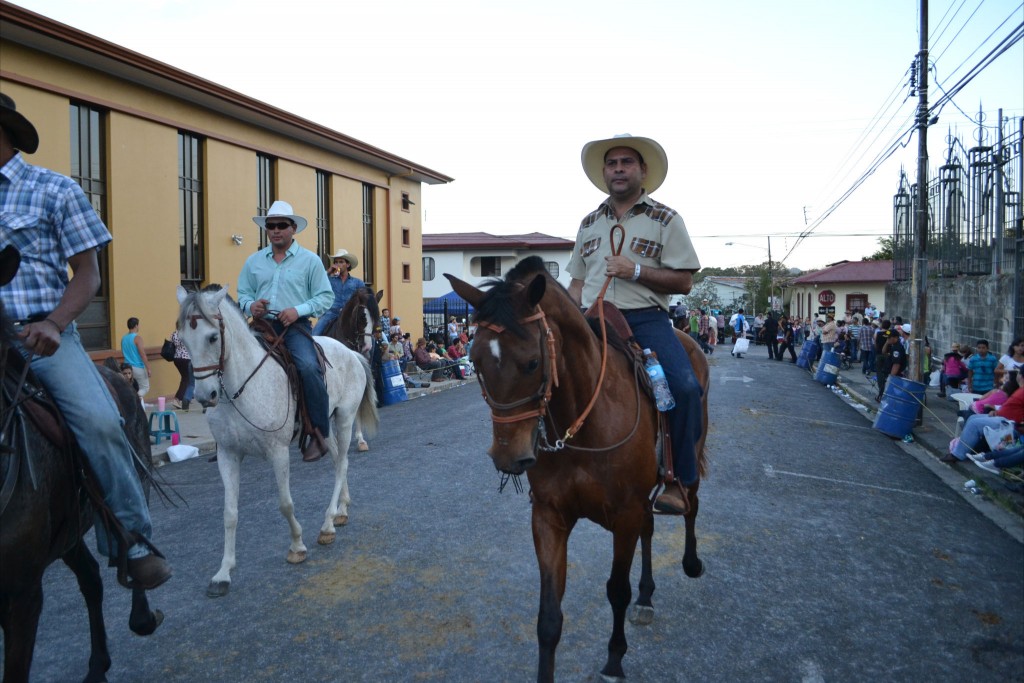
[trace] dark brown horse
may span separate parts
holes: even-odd
[[[346,303],[338,317],[324,332],[324,336],[330,337],[342,343],[361,354],[369,361],[374,379],[378,405],[382,405],[382,359],[379,347],[374,342],[374,330],[380,326],[380,313],[379,304],[384,292],[380,289],[375,295],[370,287],[364,287],[357,290]],[[358,451],[365,452],[370,449],[363,433],[363,428],[358,417],[353,428]]]
[[[635,623],[650,623],[653,617],[651,598],[655,588],[651,565],[651,545],[654,523],[651,494],[660,481],[656,456],[657,414],[648,393],[640,388],[638,373],[642,373],[626,355],[609,347],[605,377],[598,391],[603,343],[563,287],[549,276],[538,258],[524,260],[486,292],[447,274],[456,292],[476,308],[477,331],[471,354],[485,398],[492,410],[493,441],[488,453],[499,471],[515,475],[526,472],[531,489],[533,538],[540,572],[540,603],[537,626],[539,649],[538,681],[554,680],[555,653],[562,631],[561,601],[565,592],[567,541],[578,519],[589,519],[613,533],[614,553],[611,574],[605,588],[614,616],[607,661],[601,672],[606,678],[624,678],[622,659],[628,649],[623,624],[631,598],[630,571],[638,538],[642,548],[642,566],[638,597],[632,618]],[[684,517],[687,533],[682,564],[686,575],[696,577],[703,573],[694,533],[699,482],[690,487],[690,512]],[[681,337],[705,393],[705,422],[709,365],[699,347],[687,336]],[[565,431],[583,415],[593,398],[593,407],[575,436],[567,440]],[[700,473],[705,470],[703,437],[697,445]]]
[[[47,567],[59,558],[73,571],[87,606],[91,638],[91,653],[85,683],[103,682],[111,664],[102,610],[103,586],[99,566],[82,537],[92,527],[94,510],[82,490],[82,481],[67,448],[54,445],[24,413],[25,394],[22,373],[13,369],[21,364],[19,353],[10,346],[13,330],[0,305],[0,361],[4,384],[0,406],[0,585],[0,623],[4,636],[4,683],[20,683],[28,681],[43,598],[42,577]],[[151,454],[147,421],[136,394],[119,373],[100,368],[118,403],[124,407],[128,437],[140,458],[148,465]],[[144,590],[133,591],[129,627],[140,636],[155,632],[164,616],[150,610]],[[6,249],[0,255],[0,283],[7,284],[17,268],[18,252]]]

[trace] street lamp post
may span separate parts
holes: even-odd
[[[768,244],[767,250],[769,271],[769,309],[774,310],[773,302],[774,294],[774,282],[773,263],[771,253],[771,249],[770,236],[767,236]],[[762,247],[757,247],[754,245],[732,242],[726,242],[724,246],[730,246],[734,245],[739,246],[746,246],[760,249]],[[782,303],[780,300],[780,310]]]

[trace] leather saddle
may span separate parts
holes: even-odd
[[[253,319],[250,325],[267,354],[285,370],[293,397],[296,402],[295,432],[300,434],[299,443],[300,450],[304,450],[306,445],[313,436],[314,428],[310,419],[302,386],[302,380],[291,354],[283,342],[284,334],[278,335],[271,323],[263,319]],[[313,341],[321,371],[321,376],[325,378],[327,363],[322,347],[314,339]]]

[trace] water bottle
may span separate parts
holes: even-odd
[[[650,377],[654,393],[657,409],[662,412],[666,412],[675,407],[675,401],[668,384],[663,368],[654,353],[649,349],[644,348],[645,368]]]

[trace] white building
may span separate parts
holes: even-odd
[[[475,285],[490,277],[502,277],[521,260],[529,256],[537,255],[544,261],[549,273],[567,288],[570,281],[566,268],[574,245],[574,241],[538,233],[504,236],[493,235],[483,232],[461,233],[422,234],[423,268],[423,298],[425,302],[451,292],[451,286],[443,274],[448,273]]]

